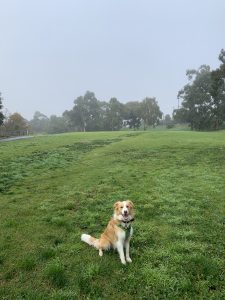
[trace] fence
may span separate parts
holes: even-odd
[[[0,127],[0,137],[4,137],[19,136],[26,136],[30,134],[29,130],[25,129],[26,130],[9,130],[1,129]]]

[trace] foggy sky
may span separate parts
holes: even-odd
[[[213,70],[219,66],[218,56],[221,49],[225,47],[225,0],[157,0],[153,1],[149,0],[0,0],[0,88],[3,98],[3,104],[11,113],[20,112],[24,118],[31,119],[37,110],[49,116],[53,114],[60,115],[67,109],[72,109],[74,99],[83,94],[88,90],[93,91],[98,99],[108,101],[113,97],[124,103],[128,101],[141,100],[147,96],[156,98],[163,113],[172,113],[173,108],[177,108],[177,92],[188,82],[185,73],[187,69],[197,68],[204,64],[209,64]]]

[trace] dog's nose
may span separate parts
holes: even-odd
[[[124,214],[127,215],[128,211],[126,210],[125,209]]]

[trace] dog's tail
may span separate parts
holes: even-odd
[[[99,249],[99,239],[97,239],[87,234],[83,234],[81,235],[81,239],[84,243],[85,242],[91,246],[95,247],[98,251]]]

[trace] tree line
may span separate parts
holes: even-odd
[[[109,102],[98,100],[93,92],[87,91],[84,95],[77,97],[74,101],[74,105],[71,110],[67,110],[60,116],[53,115],[49,117],[38,111],[35,112],[32,120],[26,121],[18,112],[8,116],[3,116],[1,129],[7,131],[28,130],[38,133],[60,133],[74,131],[118,131],[125,127],[127,128],[136,130],[142,127],[145,131],[150,126],[154,127],[159,124],[163,114],[155,98],[147,97],[141,101],[131,101],[124,104],[120,102],[115,98],[111,98]]]
[[[119,130],[125,127],[134,130],[141,129],[146,130],[149,126],[154,127],[162,123],[162,118],[163,114],[155,98],[147,97],[141,101],[130,101],[124,104],[118,101],[117,98],[111,98],[108,102],[98,100],[93,92],[88,91],[82,96],[77,97],[71,110],[67,110],[60,116],[53,115],[49,117],[40,112],[35,112],[33,119],[28,122],[19,114],[15,113],[9,116],[5,116],[2,111],[2,98],[0,92],[0,129],[11,130],[23,130],[30,129],[34,132],[41,133],[59,133],[71,131],[112,131]],[[219,55],[220,67],[212,71],[208,65],[202,65],[196,70],[187,70],[186,74],[189,82],[178,92],[178,108],[173,111],[172,121],[170,115],[166,115],[163,121],[168,127],[172,127],[174,123],[185,123],[190,125],[191,130],[218,130],[224,128],[225,120],[225,51],[222,49]]]
[[[138,101],[132,101],[125,104],[121,103],[115,98],[111,98],[109,102],[98,100],[93,92],[87,91],[84,95],[77,97],[74,101],[74,105],[71,110],[65,110],[61,117],[54,116],[54,115],[49,118],[40,112],[35,112],[33,119],[29,122],[34,131],[39,132],[44,132],[53,133],[57,132],[78,131],[86,132],[87,131],[117,131],[125,127],[132,129],[139,129],[142,125],[144,130],[145,129],[150,126],[154,127],[158,125],[162,117],[162,113],[158,104],[155,98],[146,98],[140,102]]]

